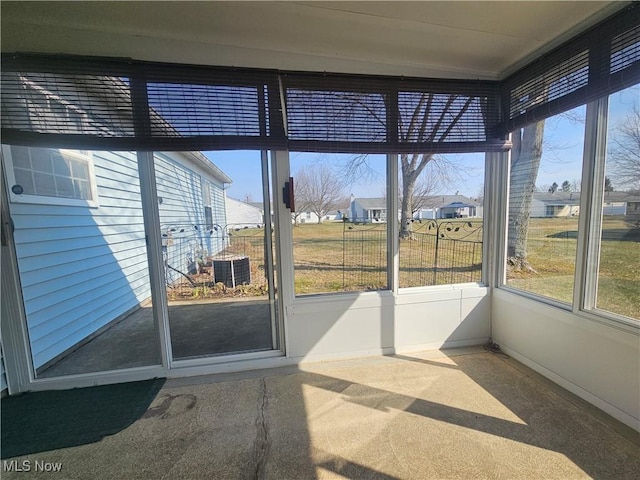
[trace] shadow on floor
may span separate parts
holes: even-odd
[[[145,381],[58,391],[32,392],[16,396],[7,397],[1,400],[1,459],[87,444],[100,441],[106,436],[116,434],[132,424],[143,416],[164,384],[164,378]]]
[[[640,448],[636,437],[623,436],[613,420],[589,408],[562,389],[540,379],[535,373],[504,355],[469,349],[461,353],[429,352],[302,365],[298,368],[277,369],[213,376],[169,379],[141,418],[119,433],[79,448],[66,448],[17,459],[62,462],[66,478],[120,478],[313,479],[342,477],[388,480],[442,478],[638,478],[640,474]],[[20,478],[18,472],[3,472],[9,478]],[[26,404],[23,413],[31,416],[31,407]],[[113,404],[127,407],[119,397]],[[93,438],[81,429],[82,438]]]

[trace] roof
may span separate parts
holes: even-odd
[[[40,95],[44,94],[48,97],[58,97],[84,112],[90,117],[97,134],[104,134],[104,130],[133,131],[133,124],[132,103],[129,84],[116,76],[83,76],[81,80],[73,75],[58,75],[65,78],[64,88],[60,88],[59,84],[51,85],[52,77],[44,74],[20,74],[21,83],[28,86]],[[182,157],[205,173],[223,183],[230,183],[234,181],[201,152],[197,151],[179,152]],[[179,132],[154,109],[150,107],[152,127],[170,135],[180,136]],[[83,97],[87,103],[91,102],[88,98],[97,98],[109,105],[118,105],[112,110],[118,113],[117,117],[110,115],[102,117],[95,108],[87,108],[83,103]],[[43,117],[41,121],[46,122],[49,118]]]
[[[422,204],[422,208],[455,208],[476,207],[480,206],[480,203],[466,196],[454,194],[456,195],[437,195],[421,197],[418,199]]]
[[[383,196],[379,198],[355,198],[354,201],[358,203],[364,210],[381,209],[386,209],[386,200]]]
[[[234,203],[247,206],[247,207],[259,210],[261,214],[263,210],[261,202],[245,202],[241,200],[239,200],[229,196],[227,196],[227,203]]]
[[[435,208],[455,208],[476,207],[480,206],[480,203],[470,198],[463,195],[436,195],[432,196],[418,197],[418,201],[422,204],[420,208],[426,208],[430,209]],[[364,210],[381,209],[386,209],[386,198],[382,197],[376,198],[356,198],[354,199]]]

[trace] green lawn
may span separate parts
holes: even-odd
[[[539,218],[531,219],[528,240],[528,260],[537,273],[508,272],[507,283],[511,286],[565,302],[572,303],[577,241],[578,218]],[[623,217],[615,216],[604,217],[600,257],[597,302],[598,308],[634,318],[640,318],[640,229],[625,222]]]
[[[387,288],[386,224],[344,224],[340,222],[327,222],[322,224],[304,224],[293,227],[294,280],[296,294],[375,290]],[[438,233],[438,254],[436,259],[436,234],[426,223],[413,223],[414,239],[400,241],[400,287],[408,287],[480,281],[482,264],[482,219],[458,219],[442,225]],[[528,240],[528,258],[536,273],[508,272],[508,285],[568,303],[572,303],[577,239],[578,218],[531,218]],[[626,223],[622,217],[606,217],[604,221],[599,278],[598,307],[637,319],[640,311],[640,230]],[[232,232],[230,252],[251,257],[252,283],[259,293],[265,293],[263,229],[242,229]],[[226,296],[234,292],[223,292]]]

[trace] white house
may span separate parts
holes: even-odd
[[[438,195],[419,197],[418,200],[420,207],[414,212],[414,219],[435,219],[458,218],[476,218],[482,216],[482,209],[480,203],[463,195]]]
[[[255,227],[264,223],[264,218],[262,204],[257,202],[251,203],[243,202],[227,196],[226,199],[226,216],[227,224],[230,225],[244,227]]]
[[[480,204],[476,201],[462,195],[439,195],[437,196],[431,196],[419,197],[417,200],[420,206],[414,213],[413,218],[418,219],[475,218],[481,216]],[[356,222],[373,223],[386,222],[387,218],[386,200],[384,197],[376,198],[357,198],[353,197],[351,203],[349,215],[350,220]],[[398,214],[400,220],[401,212],[399,209]]]
[[[531,209],[531,217],[567,217],[579,215],[580,211],[580,192],[534,192],[533,195]],[[605,192],[602,205],[603,215],[633,215],[633,211],[640,198],[639,196],[623,192]]]
[[[386,222],[387,218],[386,198],[356,198],[352,196],[350,208],[349,220],[353,222],[376,223]]]

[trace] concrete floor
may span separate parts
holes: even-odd
[[[581,478],[626,479],[640,478],[640,435],[508,357],[476,348],[310,364],[295,368],[168,380],[143,417],[122,431],[94,443],[21,457],[17,460],[61,462],[60,478],[163,479],[322,479],[329,478],[396,479],[467,479],[488,478],[525,479],[568,479]],[[26,478],[30,474],[4,472],[3,478]]]
[[[262,299],[249,298],[213,302],[209,301],[173,303],[169,305],[169,322],[174,360],[203,356],[272,349],[272,329],[269,302]],[[151,305],[138,310],[54,364],[37,373],[39,378],[103,371],[143,366],[158,365],[160,361],[159,345]]]

